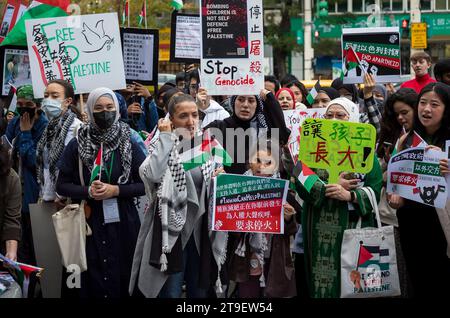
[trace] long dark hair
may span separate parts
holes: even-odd
[[[290,88],[293,86],[296,86],[301,91],[302,95],[302,100],[298,102],[305,104],[307,103],[306,98],[308,94],[308,90],[306,88],[304,84],[297,80],[293,81],[292,81],[283,86],[283,87]]]
[[[390,96],[386,101],[382,118],[381,124],[381,128],[378,142],[377,153],[378,157],[384,157],[384,150],[383,143],[388,142],[394,145],[399,137],[402,130],[402,126],[398,123],[397,118],[394,109],[394,104],[397,102],[402,102],[406,104],[412,108],[414,112],[414,119],[417,114],[417,106],[418,96],[416,92],[412,89],[408,88],[402,88]]]
[[[435,82],[429,84],[422,89],[418,97],[417,104],[418,105],[422,96],[427,93],[433,91],[436,93],[445,106],[444,112],[440,127],[435,133],[432,137],[434,145],[442,148],[444,145],[446,140],[450,139],[450,87],[447,85],[439,82]],[[414,130],[416,130],[419,135],[423,136],[427,136],[426,130],[420,121],[416,111],[414,118]]]

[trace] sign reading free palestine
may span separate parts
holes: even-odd
[[[35,97],[42,98],[44,93],[45,87],[49,81],[56,79],[63,79],[72,83],[76,94],[88,93],[100,85],[112,89],[122,89],[126,87],[122,51],[117,13],[104,13],[106,14],[83,15],[74,21],[73,17],[62,17],[26,20],[27,43],[29,52],[32,80]]]

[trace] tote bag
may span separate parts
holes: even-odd
[[[67,268],[70,264],[78,265],[81,271],[82,272],[87,270],[86,247],[86,237],[92,234],[90,227],[86,222],[85,212],[84,209],[85,202],[84,200],[79,204],[71,204],[67,205],[61,210],[52,215],[53,223],[62,257],[62,263]],[[81,184],[85,186],[82,170],[82,163],[79,158],[79,169]]]
[[[381,226],[381,223],[375,195],[372,189],[368,188],[362,188],[368,196],[376,215],[377,223],[378,228],[361,228],[361,217],[359,220],[356,229],[348,229],[344,231],[341,252],[341,298],[357,298],[390,297],[400,295],[400,287],[398,275],[393,226]]]

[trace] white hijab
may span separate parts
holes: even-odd
[[[120,116],[120,114],[119,103],[115,94],[111,89],[104,87],[99,87],[101,88],[97,88],[90,92],[88,99],[86,103],[86,111],[88,115],[89,119],[89,121],[95,123],[93,115],[93,111],[95,104],[99,98],[105,95],[107,95],[105,97],[111,98],[116,106],[116,116],[114,122],[115,123],[119,120]]]
[[[331,100],[327,107],[325,112],[327,112],[331,105],[338,105],[342,107],[349,115],[349,122],[359,122],[360,115],[359,112],[359,106],[354,103],[348,99],[344,97],[341,97]]]

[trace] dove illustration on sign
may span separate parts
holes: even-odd
[[[105,34],[104,27],[104,20],[100,20],[95,24],[95,28],[90,28],[84,21],[82,33],[86,41],[89,46],[89,49],[82,52],[88,53],[92,53],[100,51],[106,46],[106,48],[109,52],[112,43],[114,43],[114,38],[111,38],[109,35]]]

